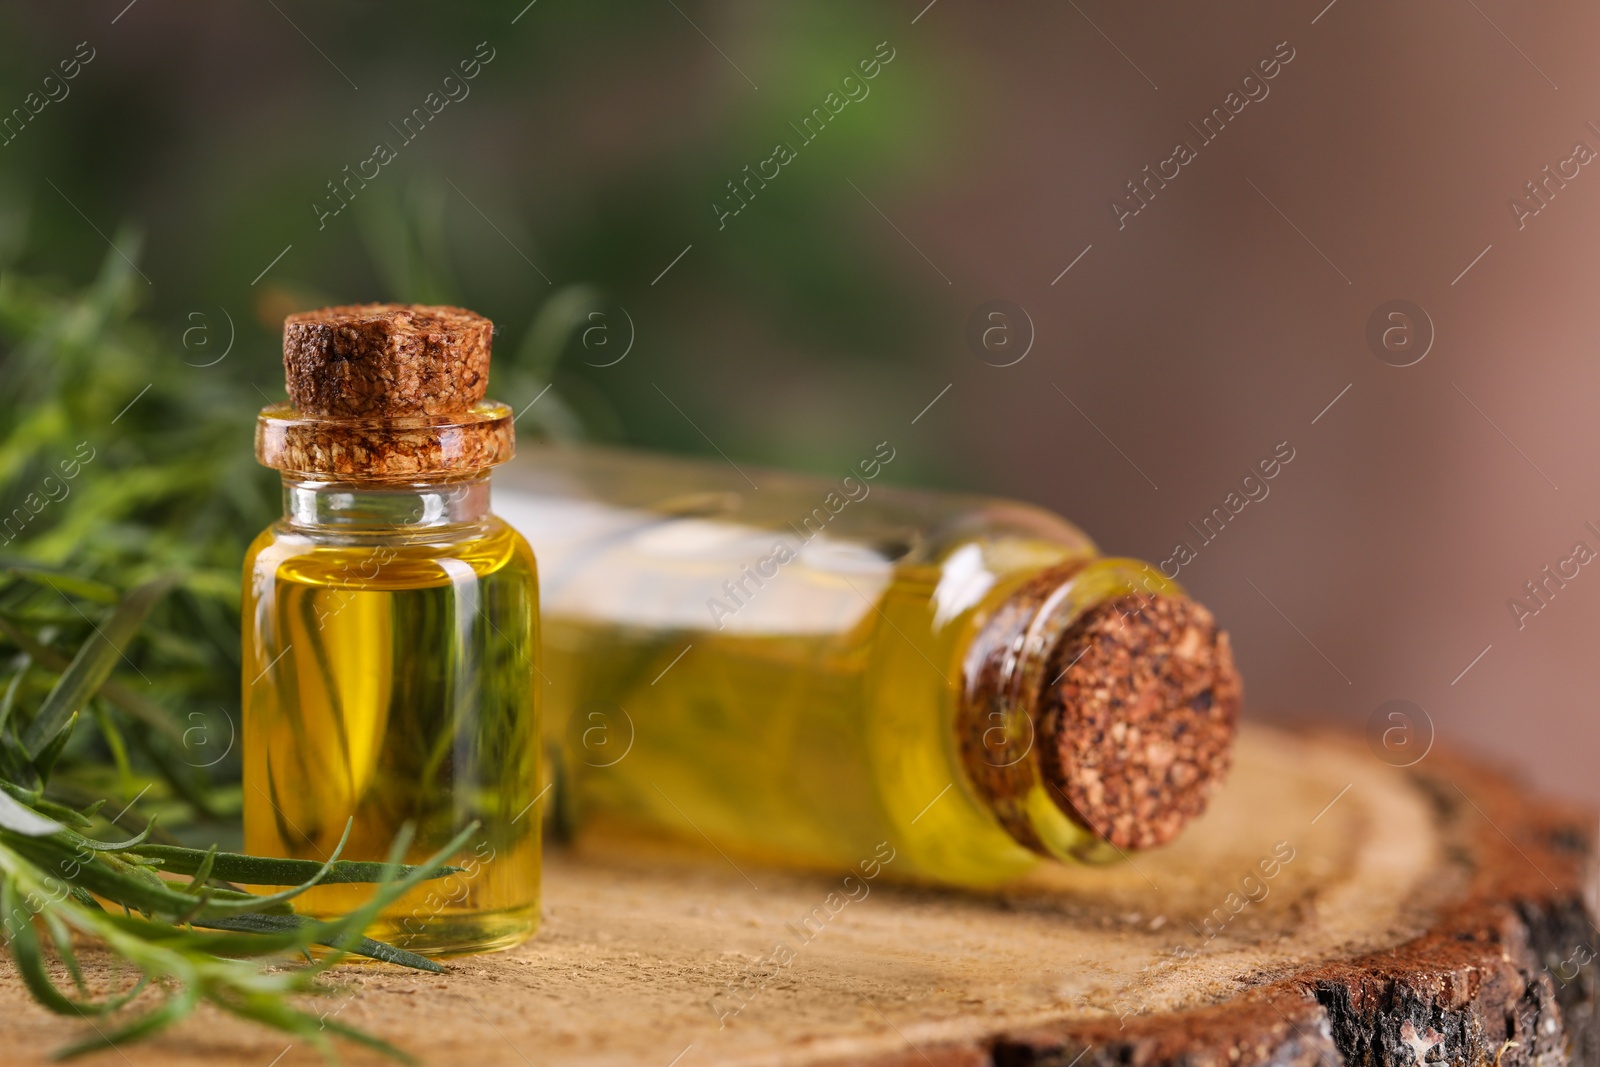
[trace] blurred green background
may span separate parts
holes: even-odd
[[[286,311],[334,303],[383,300],[462,304],[491,317],[498,326],[494,395],[521,409],[552,379],[553,387],[518,428],[710,453],[707,437],[741,458],[823,469],[852,462],[863,442],[819,431],[818,419],[848,423],[924,345],[925,277],[904,278],[878,234],[842,234],[822,221],[856,193],[936,167],[956,116],[943,94],[901,61],[867,83],[871,101],[847,107],[759,194],[760,204],[719,226],[715,204],[790,131],[890,34],[861,6],[837,2],[744,13],[733,7],[544,2],[521,4],[215,5],[136,3],[113,24],[64,8],[10,5],[0,17],[0,100],[21,103],[85,37],[94,58],[0,153],[0,252],[7,275],[81,287],[118,248],[138,269],[114,302],[150,329],[148,375],[170,379],[173,389],[222,393],[249,407],[282,391],[278,328]],[[358,169],[382,140],[397,153],[371,182],[347,184],[349,207],[320,221],[316,204],[338,206],[330,187]],[[408,143],[398,130],[455,73],[454,98]],[[774,384],[757,411],[715,383],[759,372]],[[492,57],[469,82],[456,69],[476,53]],[[226,360],[198,369],[221,352],[233,328],[238,336]],[[727,55],[762,73],[757,89]],[[244,449],[250,426],[242,419],[232,446]],[[627,360],[602,367],[634,335]],[[533,336],[540,310],[561,313]],[[659,285],[651,282],[689,245]]]
[[[892,395],[897,422],[909,402],[899,377],[925,345],[930,273],[909,278],[883,233],[842,232],[825,221],[841,207],[867,212],[866,192],[938,167],[958,111],[940,87],[894,59],[863,80],[857,63],[896,54],[876,16],[847,2],[761,11],[675,3],[243,5],[143,3],[98,12],[35,3],[0,9],[0,107],[18,107],[0,131],[0,502],[8,675],[24,708],[49,691],[40,645],[68,657],[122,588],[175,567],[189,578],[156,612],[123,667],[183,730],[113,720],[97,700],[98,731],[79,731],[51,787],[73,799],[126,796],[178,826],[198,808],[224,818],[235,809],[238,565],[248,539],[277,514],[277,479],[253,462],[254,412],[283,395],[280,321],[292,310],[374,300],[461,304],[492,317],[498,330],[491,395],[523,411],[518,434],[619,442],[825,471],[849,466],[886,433],[877,409]],[[798,154],[736,217],[731,189],[782,140]],[[942,470],[950,458],[928,448],[897,471],[903,480]],[[809,144],[792,125],[831,101],[838,110]],[[368,159],[381,141],[396,153],[374,178]],[[758,88],[731,55],[762,74]]]

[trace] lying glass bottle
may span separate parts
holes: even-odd
[[[896,874],[978,886],[1024,873],[1043,856],[1092,861],[1164,843],[1198,812],[1226,772],[1241,692],[1227,640],[1207,611],[1146,563],[1100,556],[1084,533],[1041,508],[986,498],[888,489],[876,481],[896,453],[886,442],[841,480],[829,480],[619,451],[546,447],[526,449],[496,480],[496,511],[531,541],[541,565],[546,735],[578,822],[613,820],[664,829],[733,853],[784,863],[856,865],[888,841]]]

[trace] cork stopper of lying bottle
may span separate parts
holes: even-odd
[[[1039,574],[1008,598],[982,627],[968,654],[958,733],[965,767],[974,786],[1015,839],[1040,853],[1092,860],[1165,844],[1202,811],[1228,771],[1243,691],[1227,637],[1210,612],[1146,565],[1130,560],[1102,559],[1071,564]]]
[[[509,460],[514,452],[512,413],[507,405],[486,400],[493,327],[489,319],[458,307],[360,303],[288,315],[284,324],[284,364],[289,403],[266,407],[257,422],[257,458],[266,466],[305,476],[354,481],[415,481],[470,474]]]

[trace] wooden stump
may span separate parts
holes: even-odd
[[[1532,799],[1494,772],[1436,751],[1410,770],[1387,767],[1358,742],[1251,725],[1243,731],[1234,777],[1211,811],[1173,846],[1108,868],[1045,867],[1025,882],[988,894],[892,883],[893,861],[875,881],[845,884],[844,873],[778,871],[662,842],[593,839],[547,858],[545,926],[536,941],[508,954],[453,961],[444,977],[362,965],[337,972],[348,985],[323,1005],[341,1020],[375,1032],[430,1063],[521,1064],[980,1064],[1139,1065],[1550,1064],[1600,1062],[1592,888],[1596,825],[1591,814]],[[206,1011],[161,1039],[97,1057],[104,1064],[311,1064],[319,1057],[281,1039]],[[32,1063],[63,1042],[62,1023],[30,1003],[13,973],[0,969],[1,1063]],[[347,1062],[369,1062],[370,1054],[346,1045]]]

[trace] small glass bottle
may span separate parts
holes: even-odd
[[[512,414],[504,404],[485,402],[492,324],[460,308],[360,304],[293,315],[284,322],[285,364],[290,403],[266,407],[258,420],[256,443],[259,461],[283,472],[284,516],[255,539],[244,563],[243,728],[245,846],[258,855],[325,860],[351,825],[344,859],[383,860],[402,825],[415,827],[408,862],[421,862],[475,820],[480,830],[453,860],[463,871],[422,884],[386,909],[369,935],[431,957],[507,948],[533,935],[539,918],[540,818],[530,812],[538,790],[537,581],[534,556],[521,536],[489,512],[489,469],[513,455]],[[368,885],[317,886],[296,899],[296,910],[326,918],[353,910],[373,892]]]
[[[831,480],[599,449],[534,448],[502,475],[500,512],[533,541],[543,565],[548,729],[577,818],[666,828],[723,850],[780,862],[853,866],[892,854],[895,874],[980,886],[1015,877],[1044,857],[1093,861],[1166,842],[1199,811],[1226,771],[1241,693],[1227,638],[1207,611],[1147,563],[1101,556],[1080,530],[1040,508],[988,498],[889,489],[877,480],[896,455],[886,441],[842,478]]]

